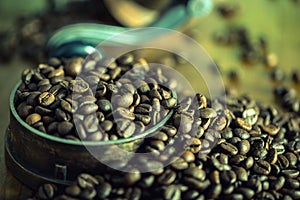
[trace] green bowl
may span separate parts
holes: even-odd
[[[129,153],[134,151],[143,140],[143,138],[155,133],[155,131],[164,125],[170,118],[173,114],[173,109],[157,124],[144,132],[128,138],[111,141],[76,141],[61,138],[44,133],[28,125],[18,114],[14,104],[14,100],[16,92],[21,83],[21,80],[14,88],[11,93],[9,101],[10,111],[10,123],[5,135],[5,153],[7,166],[16,178],[31,188],[35,188],[42,183],[47,182],[51,182],[59,184],[68,184],[75,179],[77,174],[84,172],[95,174],[105,173],[107,166],[94,157],[90,152],[101,152],[101,159],[104,163],[127,162],[130,158]],[[173,92],[173,96],[177,98],[176,92]],[[118,151],[119,147],[126,151]]]

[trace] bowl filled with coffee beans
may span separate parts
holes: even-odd
[[[150,69],[145,59],[137,58],[131,54],[126,54],[115,60],[101,60],[96,57],[85,59],[79,57],[68,59],[51,58],[47,64],[40,64],[34,69],[25,69],[22,74],[22,79],[14,88],[10,97],[10,124],[7,130],[6,141],[6,157],[8,166],[22,182],[29,183],[34,187],[46,180],[57,183],[66,184],[75,178],[78,173],[103,170],[107,167],[100,160],[118,167],[125,165],[130,158],[130,152],[134,152],[145,137],[155,134],[171,117],[177,104],[177,96],[173,89],[174,82],[167,77],[160,68]]]

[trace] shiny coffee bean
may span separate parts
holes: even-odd
[[[41,120],[41,115],[40,115],[36,113],[32,113],[34,114],[30,114],[26,119],[27,120],[25,120],[27,124],[32,125],[33,125]]]
[[[253,168],[254,172],[259,173],[257,174],[268,175],[271,171],[271,166],[267,161],[261,160],[259,160],[255,162]]]

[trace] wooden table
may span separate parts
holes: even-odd
[[[268,43],[269,51],[277,54],[279,61],[279,67],[285,71],[289,77],[293,68],[299,67],[300,43],[299,37],[300,33],[299,18],[300,20],[300,3],[296,3],[291,0],[246,0],[240,1],[236,0],[228,1],[215,0],[216,3],[224,2],[239,3],[240,9],[235,17],[230,19],[222,19],[215,11],[205,18],[194,20],[190,23],[187,33],[193,35],[194,39],[200,43],[207,51],[210,56],[218,63],[226,87],[230,85],[236,88],[239,94],[246,94],[268,105],[274,104],[274,99],[272,93],[273,84],[270,80],[269,73],[270,69],[268,69],[262,64],[248,66],[242,63],[237,59],[239,51],[237,47],[226,47],[218,45],[212,40],[212,35],[215,31],[220,30],[229,25],[241,25],[246,26],[253,39],[261,35],[267,39]],[[21,71],[25,68],[31,67],[33,65],[17,57],[10,63],[0,63],[0,116],[1,138],[4,138],[4,134],[9,122],[9,107],[8,100],[10,91],[20,77]],[[4,148],[3,139],[0,139],[0,199],[15,199],[27,195],[31,192],[23,186],[6,170],[3,152]],[[174,68],[182,73],[190,82],[197,92],[207,92],[198,84],[199,76],[194,73],[192,69],[182,63]],[[0,15],[6,14],[6,16],[1,18],[1,29],[8,27],[11,20],[18,13],[16,9],[12,13],[8,12],[7,7],[11,7],[12,1],[4,0],[0,5]],[[229,82],[227,77],[230,70],[235,70],[239,75],[240,81],[234,84]],[[39,8],[44,7],[39,4]]]

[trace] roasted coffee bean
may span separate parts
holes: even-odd
[[[285,169],[288,168],[289,164],[289,162],[287,158],[283,155],[278,155],[277,163],[278,165],[281,169]]]
[[[33,106],[37,106],[38,104],[38,98],[40,94],[40,92],[31,92],[28,96],[26,100],[27,104]]]
[[[245,169],[249,169],[252,168],[253,164],[254,166],[254,160],[252,156],[251,156],[249,157],[245,160],[245,161],[243,165],[244,168],[245,166]]]
[[[223,183],[227,183],[231,184],[234,183],[237,179],[236,173],[234,171],[230,170],[225,170],[221,172],[221,180],[225,182]]]
[[[188,143],[188,147],[187,149],[191,151],[193,153],[198,153],[201,149],[201,141],[197,138],[192,138]]]
[[[284,185],[285,183],[285,178],[283,176],[275,177],[271,176],[270,178],[269,176],[270,188],[276,191],[280,190]]]
[[[227,128],[222,131],[221,132],[221,137],[225,139],[228,139],[233,137],[233,133],[231,129],[229,128]]]
[[[275,149],[276,149],[278,155],[283,154],[285,152],[285,148],[284,145],[278,143],[274,143],[270,146]]]
[[[236,147],[230,143],[226,142],[224,142],[220,145],[223,150],[232,155],[236,155],[238,152],[238,151],[237,147]]]
[[[88,83],[86,83],[83,79],[77,78],[77,79],[70,81],[70,87],[69,87],[72,92],[77,93],[83,93],[87,91],[88,91],[89,87]]]
[[[158,183],[165,185],[169,185],[173,183],[175,181],[176,177],[176,173],[174,171],[167,169],[169,170],[167,170],[157,178]]]
[[[249,152],[250,148],[250,144],[248,140],[241,140],[243,141],[239,142],[237,146],[238,146],[238,148],[239,154],[244,155],[245,155]]]
[[[33,107],[33,106],[25,104],[27,103],[25,102],[21,103],[17,108],[18,114],[21,116],[19,117],[25,118],[29,115],[33,113],[35,111]],[[36,113],[40,114],[39,112]]]
[[[300,172],[298,171],[300,170],[288,169],[283,169],[281,172],[282,174],[288,178],[297,178],[298,177]]]
[[[177,99],[173,97],[166,99],[162,101],[162,106],[163,106],[168,109],[173,108],[176,104],[177,103]]]
[[[73,124],[72,123],[67,121],[62,121],[64,122],[61,122],[58,124],[57,131],[62,135],[70,134],[73,128]]]
[[[135,114],[135,120],[137,120],[143,122],[144,125],[146,125],[150,124],[151,120],[151,117],[147,115],[137,114]]]
[[[80,195],[81,191],[80,187],[76,185],[72,185],[70,186],[69,186],[65,189],[65,193],[71,196],[75,197],[79,195]]]
[[[72,111],[72,105],[67,101],[63,99],[62,99],[60,103],[62,109],[70,113],[72,113],[73,109]]]
[[[265,125],[261,126],[262,130],[269,134],[270,135],[274,136],[275,135],[279,132],[280,128],[277,126],[273,124],[268,124],[270,125]]]
[[[82,71],[82,64],[84,60],[83,58],[74,58],[70,60],[69,60],[65,66],[65,70],[66,74],[70,76],[75,77]]]
[[[250,131],[252,128],[251,124],[250,124],[247,122],[242,118],[238,117],[236,120],[236,125],[239,127],[248,131]]]
[[[288,159],[290,166],[296,166],[298,160],[297,156],[293,153],[292,152],[288,152],[284,154],[287,159]]]
[[[278,156],[277,150],[273,148],[271,148],[268,153],[266,160],[271,164],[275,164],[277,162]]]
[[[179,187],[175,185],[169,185],[165,190],[164,194],[164,198],[168,200],[179,199],[181,199],[181,191]]]
[[[233,167],[233,169],[235,172],[237,176],[237,180],[242,181],[248,181],[248,174],[247,172],[244,168],[240,167]]]
[[[55,110],[55,116],[58,121],[66,121],[70,120],[70,115],[63,111],[63,110],[59,108]]]
[[[234,128],[234,134],[235,136],[240,137],[240,138],[245,140],[250,138],[250,134],[245,130],[240,128],[236,128],[235,130]]]
[[[111,192],[112,188],[112,187],[109,183],[105,182],[103,184],[102,182],[99,186],[98,188],[97,186],[97,192],[98,198],[105,198],[109,196]]]
[[[192,154],[192,151],[185,151],[182,155],[181,157],[187,162],[190,163],[195,161],[195,157],[193,152]]]
[[[84,115],[89,115],[96,112],[98,109],[98,108],[97,104],[92,103],[89,103],[85,104],[81,107],[79,107],[76,113]]]
[[[183,170],[188,168],[188,164],[183,158],[179,158],[175,160],[171,165],[174,169],[179,170]]]
[[[131,136],[132,136],[135,131],[135,124],[129,120],[123,119],[125,120],[118,120],[116,121],[117,125],[117,133],[120,137],[127,138]]]
[[[127,199],[134,200],[139,200],[141,198],[142,194],[142,192],[140,188],[134,187],[132,188],[128,188],[125,194],[125,198]]]
[[[77,183],[82,189],[93,188],[95,184],[96,185],[99,184],[98,180],[94,177],[88,174],[82,173],[84,174],[80,174],[77,178]]]
[[[54,112],[50,109],[40,106],[36,106],[35,108],[35,112],[41,115],[41,116],[46,115],[52,115],[53,113]],[[25,107],[25,109],[30,109],[30,107],[28,108]]]
[[[113,122],[109,120],[105,120],[100,124],[101,127],[105,132],[109,132],[113,127]]]
[[[217,114],[215,110],[211,108],[202,108],[204,109],[200,109],[199,114],[201,118],[213,118],[217,116]]]
[[[86,117],[83,122],[84,126],[87,131],[87,132],[91,133],[97,131],[98,129],[99,123],[97,117],[96,119],[96,115],[90,115],[86,116]]]
[[[257,174],[268,175],[271,171],[271,166],[267,161],[261,160],[259,160],[255,162],[253,168],[254,172],[259,173]]]
[[[52,199],[55,195],[57,189],[55,185],[49,184],[45,184],[41,186],[40,186],[38,190],[38,198],[41,199]]]
[[[32,113],[34,114],[30,114],[26,119],[26,123],[30,125],[33,125],[38,122],[43,118],[40,117],[42,116],[36,113]]]
[[[132,185],[139,181],[141,179],[141,175],[139,171],[136,169],[132,169],[130,172],[125,175],[125,181],[127,185]]]

